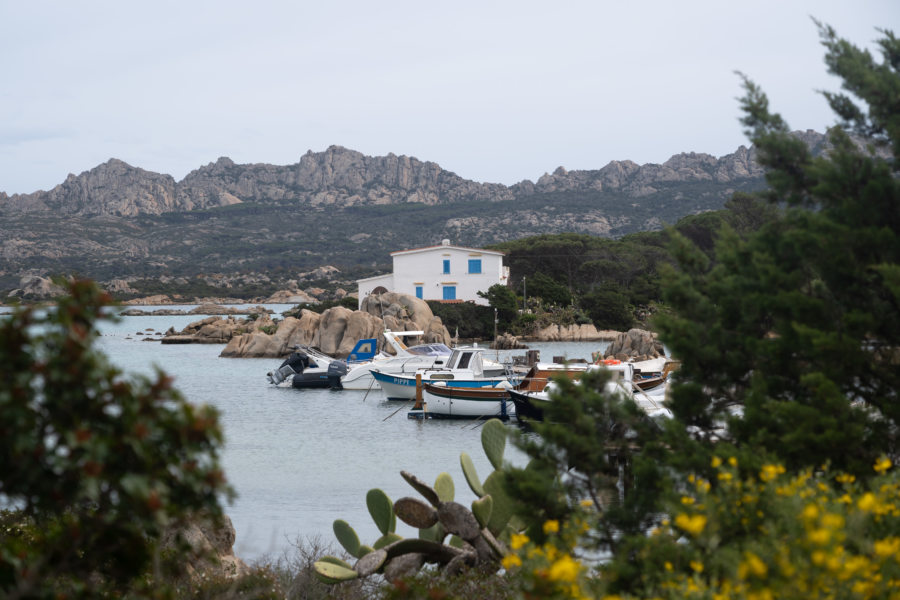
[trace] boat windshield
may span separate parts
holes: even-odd
[[[450,348],[443,344],[425,344],[409,347],[408,350],[411,354],[425,356],[443,356],[448,355],[452,352]]]

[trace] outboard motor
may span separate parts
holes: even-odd
[[[277,385],[286,379],[302,372],[309,367],[310,359],[306,353],[297,351],[293,353],[286,359],[276,371],[267,373],[270,383]]]
[[[345,362],[336,360],[330,363],[327,370],[327,378],[331,389],[342,389],[341,378],[348,373],[348,366]]]

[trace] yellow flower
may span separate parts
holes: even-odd
[[[893,465],[890,459],[886,457],[880,457],[876,462],[874,466],[874,470],[879,473],[884,473]]]
[[[751,552],[747,552],[745,555],[745,560],[741,562],[738,568],[738,576],[742,579],[746,579],[747,575],[751,574],[759,578],[765,577],[768,569],[765,563],[757,556]]]
[[[818,507],[813,504],[807,504],[803,511],[802,515],[805,519],[809,520],[813,520],[817,518],[819,513]]]
[[[737,467],[738,463],[737,458],[733,456],[728,458],[728,463],[732,468]]]
[[[544,534],[557,533],[559,530],[559,522],[556,520],[547,520],[543,525],[543,530]]]
[[[583,507],[588,508],[594,505],[594,504],[593,500],[589,499],[584,499],[580,501],[580,505]]]
[[[857,502],[857,504],[860,510],[867,512],[872,512],[877,508],[878,502],[874,495],[870,492],[866,492]]]
[[[692,569],[692,570],[698,573],[702,573],[704,566],[702,562],[693,560],[689,562]]]
[[[775,479],[779,474],[783,474],[785,471],[784,467],[780,465],[767,464],[762,467],[759,476],[762,481],[767,482]]]
[[[565,555],[553,563],[548,572],[548,578],[553,581],[560,581],[571,582],[576,579],[582,566],[569,555]]]
[[[845,521],[843,516],[839,514],[833,513],[826,513],[822,518],[822,523],[824,527],[834,530],[839,529],[844,527]]]
[[[681,529],[695,536],[699,535],[703,530],[707,522],[707,518],[703,515],[694,515],[690,516],[681,512],[675,519],[675,525]]]
[[[685,505],[690,505],[694,503],[694,498],[686,496],[682,496],[681,499],[681,503]]]
[[[510,540],[510,545],[513,550],[517,550],[521,548],[530,541],[527,535],[522,534],[512,533]]]
[[[717,468],[721,466],[722,462],[721,458],[714,456],[711,461],[711,465],[713,468]]]
[[[520,567],[522,564],[522,559],[517,555],[513,554],[509,554],[504,557],[502,561],[502,565],[504,569],[509,570],[515,567]]]
[[[825,529],[816,529],[808,533],[808,537],[811,542],[818,545],[823,545],[827,544],[830,539],[831,535],[829,531]]]
[[[855,482],[855,476],[851,474],[842,473],[836,477],[836,481],[840,483],[847,484]]]
[[[875,541],[874,546],[875,554],[881,557],[888,557],[900,554],[900,538],[896,537],[891,537]]]

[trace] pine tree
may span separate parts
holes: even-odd
[[[727,438],[758,456],[760,451],[776,455],[793,468],[828,463],[859,474],[868,473],[878,454],[897,455],[897,428],[900,415],[897,393],[900,382],[900,300],[897,284],[900,260],[900,191],[896,177],[900,144],[900,44],[889,32],[880,43],[886,60],[877,65],[869,53],[837,38],[832,29],[819,25],[829,71],[843,79],[845,88],[866,104],[862,109],[844,94],[824,94],[843,122],[829,131],[831,147],[825,155],[814,157],[778,114],[770,113],[767,98],[754,83],[744,76],[743,122],[767,171],[767,200],[781,208],[780,216],[743,241],[726,228],[717,243],[714,262],[680,239],[680,271],[665,291],[674,313],[658,321],[662,339],[684,363],[679,384],[674,390],[672,407],[680,421],[708,435],[734,412]],[[850,138],[846,128],[866,138]]]

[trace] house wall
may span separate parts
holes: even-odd
[[[477,291],[485,291],[494,284],[507,282],[508,275],[502,264],[502,254],[487,253],[474,249],[441,246],[404,253],[398,253],[393,256],[393,291],[415,295],[417,285],[422,287],[422,298],[426,300],[445,300],[446,289],[451,287],[455,288],[454,299],[474,302],[483,305],[488,305],[488,301],[478,296]],[[469,260],[481,260],[481,273],[469,273]],[[444,272],[444,260],[449,260],[449,273]]]
[[[358,308],[361,309],[363,300],[367,296],[377,287],[381,286],[391,291],[394,291],[394,278],[393,274],[384,275],[373,277],[361,280],[357,280],[358,287]]]

